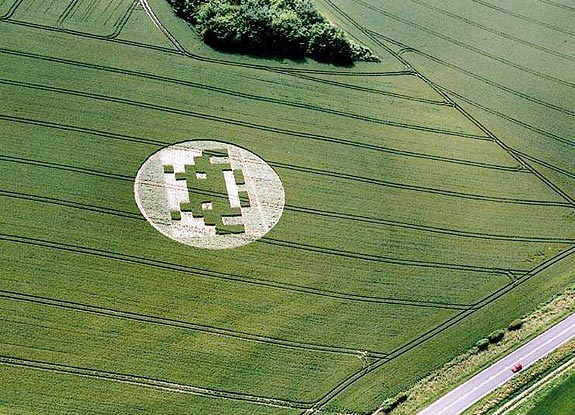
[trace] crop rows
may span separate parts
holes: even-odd
[[[534,107],[561,119],[575,115],[570,106],[538,91],[539,85],[554,85],[570,90],[575,84],[560,75],[561,64],[551,72],[453,33],[459,26],[551,59],[573,62],[574,56],[535,37],[525,37],[430,0],[411,0],[408,7],[391,0],[389,7],[363,1],[316,0],[356,36],[375,46],[385,62],[341,69],[307,63],[263,61],[207,51],[172,14],[164,0],[139,2],[150,20],[142,32],[153,29],[166,40],[153,45],[121,33],[139,3],[134,1],[58,0],[48,15],[35,14],[27,0],[1,5],[0,33],[11,34],[0,47],[6,63],[0,84],[9,99],[0,112],[6,143],[0,156],[7,180],[0,191],[5,208],[0,238],[7,260],[0,295],[7,318],[1,324],[6,339],[0,343],[0,364],[16,373],[37,372],[46,379],[67,379],[79,391],[91,382],[154,390],[155,413],[162,414],[165,401],[176,402],[180,393],[206,400],[199,413],[225,411],[221,402],[251,405],[263,414],[314,414],[326,411],[368,412],[384,399],[551,294],[569,277],[549,275],[574,257],[575,249],[573,226],[575,196],[554,181],[545,168],[570,181],[575,177],[565,157],[552,157],[552,151],[573,146],[560,121],[553,129],[521,116],[512,108],[494,106],[470,86],[464,88],[435,79],[437,67]],[[232,142],[258,154],[279,174],[287,194],[282,219],[269,234],[243,248],[230,251],[200,251],[168,240],[150,227],[133,202],[132,186],[138,166],[152,153],[174,142],[199,137]],[[537,80],[532,90],[466,65],[466,55]],[[484,0],[470,0],[478,7],[570,37],[571,31]],[[526,149],[483,115],[500,119],[556,147],[539,154],[542,143]],[[445,57],[434,43],[423,49],[407,34],[418,33],[451,46],[453,55]],[[440,29],[408,10],[440,16],[453,23]],[[545,6],[570,10],[551,0],[539,0]],[[206,197],[227,198],[223,193],[203,192]]]

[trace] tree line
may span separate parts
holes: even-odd
[[[168,0],[178,16],[191,23],[206,43],[215,48],[225,51],[261,56],[282,57],[297,59],[309,57],[321,62],[340,64],[350,64],[354,61],[379,61],[369,49],[350,40],[343,31],[326,20],[309,0]]]

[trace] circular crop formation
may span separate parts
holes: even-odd
[[[208,140],[196,140],[176,144],[162,149],[150,156],[139,169],[134,186],[135,200],[141,212],[152,226],[164,235],[179,242],[196,247],[212,249],[225,249],[241,246],[264,236],[279,220],[284,209],[285,195],[281,180],[272,168],[262,159],[249,151],[232,144]]]

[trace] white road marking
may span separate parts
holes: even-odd
[[[502,385],[514,375],[510,369],[510,365],[518,361],[525,361],[524,368],[530,365],[540,358],[551,352],[570,339],[575,336],[575,315],[573,315],[534,339],[528,343],[500,360],[471,379],[449,393],[419,413],[419,415],[442,415],[446,414],[453,415],[459,414],[480,399],[498,387]],[[505,367],[464,393],[462,391],[469,387],[476,381],[501,364]],[[487,388],[477,396],[477,391],[503,375],[503,378]],[[545,347],[571,332],[573,332],[570,336],[547,348]],[[529,349],[542,339],[546,339],[543,343],[532,349]],[[530,360],[531,356],[535,355],[544,349],[544,353],[542,353],[535,359]],[[463,403],[464,407],[457,409],[453,409],[454,406]],[[567,324],[568,327],[558,332],[555,332]],[[521,354],[528,350],[530,351],[525,354]],[[549,334],[553,337],[546,338]],[[471,397],[474,393],[476,396]]]

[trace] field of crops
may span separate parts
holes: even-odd
[[[350,68],[221,54],[204,46],[186,24],[176,18],[165,0],[134,1],[124,0],[0,0],[0,125],[1,137],[0,286],[0,413],[21,414],[303,414],[368,413],[382,402],[495,329],[502,327],[573,282],[575,261],[575,176],[573,36],[569,25],[575,10],[560,0],[510,0],[503,6],[481,0],[413,0],[409,1],[317,0],[318,8],[381,58],[381,63],[361,63]],[[174,143],[203,139],[232,143],[258,155],[275,170],[285,189],[285,207],[279,223],[261,239],[233,250],[198,249],[166,238],[146,222],[134,200],[134,180],[141,165],[155,152]]]
[[[572,398],[575,391],[575,377],[572,376],[563,382],[558,386],[554,388],[528,412],[528,415],[557,415],[573,413],[575,410],[575,403]]]

